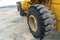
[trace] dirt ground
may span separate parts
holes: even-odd
[[[0,13],[0,40],[38,40],[40,39],[35,39],[30,32],[28,27],[27,20],[26,16],[23,17],[19,15],[19,12],[15,9],[17,8],[12,8],[14,9],[11,9],[7,11],[6,10],[1,12]],[[50,38],[46,38],[43,40],[60,40],[60,33],[55,32]]]

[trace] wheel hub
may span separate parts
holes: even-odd
[[[32,30],[32,31],[36,32],[37,30],[37,22],[36,18],[32,15],[30,15],[29,18],[29,23],[30,27]]]

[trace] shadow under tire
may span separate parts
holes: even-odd
[[[56,25],[56,20],[55,20],[55,16],[52,13],[51,10],[43,5],[37,4],[30,7],[28,11],[28,14],[27,14],[28,26],[29,26],[30,31],[35,38],[40,38],[40,40],[42,40],[45,36],[50,35],[52,31],[53,32],[54,29],[55,29],[55,25]],[[36,26],[37,25],[35,32],[33,28],[35,28],[33,27],[34,24]],[[34,20],[36,21],[34,22]],[[35,23],[36,22],[36,23]]]

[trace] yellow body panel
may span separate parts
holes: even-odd
[[[50,7],[52,11],[53,11],[57,21],[56,25],[57,31],[60,31],[60,0],[52,0],[52,2],[50,6],[52,7]],[[31,5],[32,4],[27,3],[31,1],[32,0],[26,0],[21,2],[22,8],[23,9],[26,11],[28,10]]]
[[[53,3],[60,3],[60,0],[52,0]]]
[[[25,0],[27,1],[21,1],[22,9],[24,9],[24,12],[25,10],[26,12],[31,5],[27,2],[30,2],[30,0]]]
[[[55,24],[57,24],[56,28],[58,29],[56,30],[60,32],[60,0],[52,0],[51,8],[55,15],[57,23]]]
[[[24,9],[24,11],[28,11],[29,7],[33,4],[28,3],[32,1],[30,0],[23,0],[25,1],[21,1],[22,9]],[[38,2],[40,1],[36,0],[32,3],[35,4],[40,3]]]

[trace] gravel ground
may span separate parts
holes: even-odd
[[[8,11],[5,10],[4,12],[0,12],[0,40],[38,40],[34,38],[30,32],[28,27],[26,15],[25,17],[20,16],[16,9],[17,8],[14,8]],[[43,40],[59,40],[60,38],[60,33],[56,32],[54,34],[48,38],[47,37]]]

